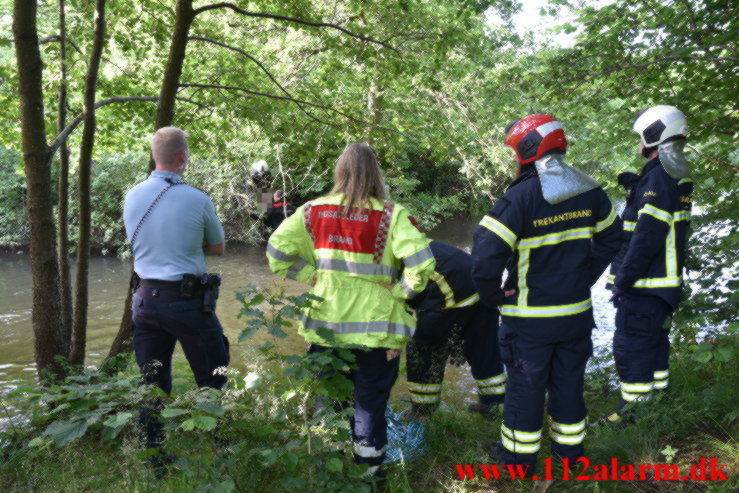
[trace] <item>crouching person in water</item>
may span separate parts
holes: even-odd
[[[286,219],[269,239],[267,255],[271,270],[276,274],[307,283],[315,283],[311,293],[323,299],[302,313],[298,331],[310,345],[309,352],[331,350],[315,330],[325,327],[333,332],[332,346],[351,345],[365,346],[366,350],[352,349],[357,361],[348,376],[354,383],[354,415],[351,419],[355,462],[369,465],[368,475],[374,475],[384,459],[387,441],[386,403],[398,373],[400,351],[412,336],[416,326],[414,317],[407,310],[405,301],[424,290],[435,263],[425,235],[412,224],[406,208],[386,200],[386,191],[376,155],[369,145],[358,143],[348,146],[336,163],[334,188],[328,195],[307,203]],[[398,278],[401,262],[405,267],[400,281],[392,285]]]
[[[152,139],[152,156],[156,166],[148,179],[135,186],[126,196],[123,216],[128,240],[131,244],[135,274],[133,281],[133,342],[136,359],[146,383],[156,384],[168,394],[172,389],[171,360],[176,341],[180,342],[199,387],[221,388],[226,382],[226,376],[215,369],[229,365],[227,341],[215,312],[215,304],[221,277],[207,274],[205,255],[224,255],[224,232],[211,200],[205,193],[182,182],[182,175],[188,163],[188,148],[185,134],[180,128],[166,127],[157,130]],[[144,410],[141,419],[146,429],[146,447],[159,447],[163,439],[162,424]]]
[[[416,417],[430,414],[438,407],[446,363],[451,351],[451,341],[456,328],[463,342],[463,352],[477,384],[479,401],[469,406],[469,410],[492,418],[498,414],[504,398],[506,377],[502,366],[497,342],[498,330],[498,312],[480,302],[472,277],[473,258],[464,251],[437,241],[431,241],[430,246],[436,260],[436,266],[426,290],[408,302],[409,306],[416,310],[418,325],[412,341],[408,343],[406,356],[409,391],[412,403],[412,415]]]

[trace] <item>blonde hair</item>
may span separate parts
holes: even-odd
[[[343,193],[345,197],[342,201],[343,208],[342,213],[347,216],[353,208],[364,209],[371,206],[370,198],[385,200],[387,196],[384,182],[376,154],[368,144],[362,143],[354,143],[346,147],[336,163],[334,177],[334,186],[331,193]]]
[[[179,153],[188,150],[188,146],[185,132],[179,128],[175,127],[162,127],[155,132],[152,138],[152,156],[156,164],[161,167],[171,167],[177,158]]]

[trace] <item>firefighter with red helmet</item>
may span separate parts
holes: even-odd
[[[624,236],[620,251],[612,263],[608,284],[613,292],[612,300],[617,309],[614,339],[614,357],[620,381],[621,399],[617,412],[607,418],[612,422],[620,421],[627,404],[647,399],[654,390],[667,389],[669,377],[668,360],[671,313],[679,306],[682,289],[682,273],[691,214],[693,184],[683,152],[687,130],[687,122],[684,114],[674,106],[659,105],[640,112],[635,119],[633,129],[640,137],[641,143],[640,153],[647,161],[639,174],[623,173],[619,176],[619,183],[626,189],[627,195],[623,214]]]
[[[499,338],[501,359],[508,369],[501,440],[493,446],[492,453],[501,463],[524,465],[529,476],[533,473],[543,431],[543,406],[548,392],[549,434],[554,455],[574,461],[582,456],[587,420],[583,391],[585,365],[592,352],[591,332],[594,325],[590,290],[619,250],[622,231],[621,221],[607,196],[597,182],[563,161],[567,143],[561,124],[549,114],[533,114],[515,121],[506,128],[505,144],[514,150],[519,172],[512,184],[481,221],[474,234],[473,259],[473,278],[482,302],[492,307],[498,307],[502,316]],[[502,287],[503,272],[508,267],[508,277]]]

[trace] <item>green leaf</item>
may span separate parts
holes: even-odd
[[[192,418],[195,427],[205,431],[211,431],[216,427],[217,423],[217,419],[211,416],[201,415],[197,415]]]
[[[88,428],[86,421],[82,420],[76,420],[78,421],[64,422],[54,422],[49,425],[44,432],[44,435],[51,437],[57,447],[65,445],[83,436]]]
[[[258,330],[258,329],[253,327],[251,328],[247,328],[243,330],[239,336],[238,341],[242,342],[252,337]]]
[[[713,355],[711,351],[704,351],[702,352],[698,352],[693,355],[692,358],[693,359],[700,362],[705,363],[706,363],[711,360]]]
[[[219,403],[212,401],[197,402],[194,407],[197,409],[210,414],[221,417],[225,414],[225,410]]]
[[[326,462],[326,467],[329,471],[337,473],[342,471],[343,467],[343,463],[341,459],[335,457],[330,459]]]
[[[171,418],[183,415],[189,413],[190,411],[185,409],[177,408],[170,408],[168,407],[161,412],[161,416],[165,418]]]
[[[121,428],[133,417],[133,413],[129,412],[121,412],[114,415],[109,416],[103,423],[104,426],[114,428]]]
[[[195,427],[195,423],[193,418],[192,418],[185,420],[180,426],[183,430],[188,431],[192,431]]]

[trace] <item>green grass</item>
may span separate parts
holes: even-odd
[[[312,488],[306,483],[291,485],[291,478],[306,479],[309,474],[316,475],[313,491],[362,491],[356,480],[346,476],[354,474],[349,453],[337,472],[327,472],[320,453],[309,456],[303,443],[293,440],[301,430],[301,422],[277,414],[283,397],[278,387],[267,384],[238,398],[240,408],[231,410],[218,435],[229,439],[232,453],[223,455],[210,432],[170,432],[166,449],[179,457],[175,464],[161,480],[142,464],[134,426],[116,442],[104,442],[98,433],[91,433],[63,448],[29,449],[26,444],[44,428],[27,427],[0,435],[0,491],[129,492],[238,491],[277,492]],[[671,390],[640,406],[637,423],[622,429],[591,425],[586,440],[586,452],[592,464],[608,464],[613,456],[622,464],[680,464],[681,473],[702,457],[716,457],[730,480],[725,482],[617,481],[555,481],[548,491],[645,492],[738,491],[737,472],[739,468],[737,372],[737,362],[701,364],[686,358],[675,357],[671,365]],[[413,462],[389,467],[384,492],[449,491],[453,492],[494,491],[509,492],[532,491],[532,482],[458,480],[455,464],[491,464],[487,449],[499,436],[500,420],[488,421],[456,404],[444,404],[428,422],[429,454]],[[589,376],[586,396],[591,422],[612,412],[619,397],[603,383],[607,371]],[[191,386],[187,368],[176,368],[175,394]],[[541,459],[549,455],[549,443],[546,437],[541,447],[539,473],[543,473]]]

